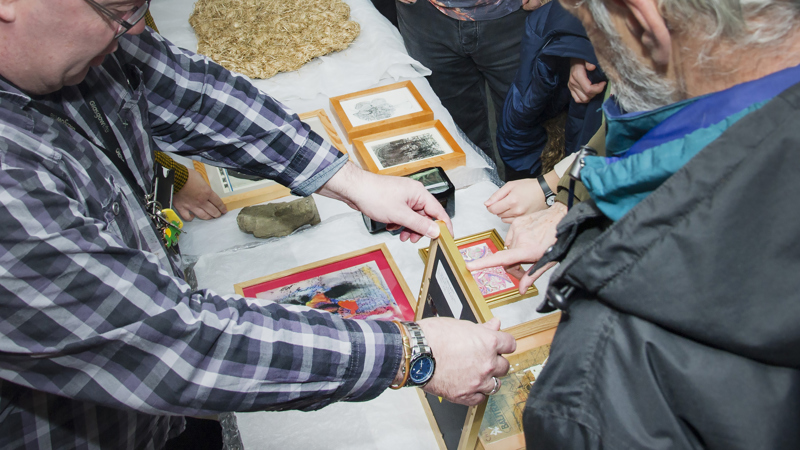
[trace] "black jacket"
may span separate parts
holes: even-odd
[[[574,207],[559,226],[558,242],[547,259],[564,259],[550,281],[549,298],[574,290],[566,299],[570,318],[559,325],[548,363],[532,390],[524,416],[527,445],[529,449],[624,448],[647,449],[698,448],[721,449],[800,449],[800,208],[794,202],[800,195],[800,85],[796,85],[732,126],[620,220],[612,224],[589,202]]]

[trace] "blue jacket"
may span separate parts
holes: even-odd
[[[587,142],[600,126],[602,117],[601,108],[603,95],[599,94],[587,104],[578,104],[573,101],[567,86],[569,78],[570,58],[580,58],[597,65],[597,59],[583,27],[577,19],[561,7],[558,1],[553,1],[530,13],[526,21],[525,35],[521,44],[521,62],[515,80],[509,89],[497,131],[497,143],[499,152],[504,162],[515,170],[537,176],[541,170],[540,156],[548,139],[543,124],[566,109],[568,113],[566,128],[566,154],[570,154]],[[595,83],[606,79],[600,68],[590,73],[590,79]]]

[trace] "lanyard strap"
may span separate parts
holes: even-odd
[[[91,110],[92,117],[96,122],[100,131],[100,138],[104,145],[98,146],[111,161],[125,178],[141,202],[146,200],[146,195],[136,179],[122,152],[119,142],[110,126],[107,116],[101,111],[95,98],[91,93],[83,92],[88,99],[88,105]],[[69,127],[78,133],[90,142],[94,143],[87,132],[74,121],[61,111],[58,110],[36,100],[32,100],[31,105],[40,112]]]

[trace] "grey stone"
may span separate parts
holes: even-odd
[[[288,235],[305,224],[315,225],[320,223],[320,217],[313,198],[309,196],[289,202],[273,203],[262,205],[249,206],[242,209],[237,217],[237,223],[240,229],[244,232],[252,234],[256,237],[261,238],[281,237]]]

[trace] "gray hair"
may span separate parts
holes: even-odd
[[[713,43],[721,40],[726,42],[730,51],[753,46],[768,46],[781,43],[787,35],[800,29],[800,1],[796,0],[658,0],[659,9],[672,30],[679,32],[691,32],[691,36],[701,40],[704,48],[700,55],[700,62],[711,57],[708,53]],[[603,0],[582,0],[592,12],[594,19],[599,22],[598,14],[609,17]],[[599,27],[605,31],[606,27],[598,23]],[[609,20],[605,25],[611,25]]]
[[[700,42],[696,64],[702,67],[713,60],[729,58],[733,53],[745,48],[756,46],[764,50],[762,56],[769,57],[771,48],[775,48],[775,57],[781,57],[778,49],[788,35],[800,30],[800,0],[658,0],[658,7],[670,30]],[[612,70],[619,72],[619,79],[615,84],[617,100],[626,111],[649,110],[685,98],[685,88],[680,80],[675,83],[669,83],[650,69],[642,65],[631,51],[623,44],[615,28],[604,0],[583,0],[577,6],[584,4],[591,13],[595,26],[606,38],[610,52],[607,56],[614,62]],[[602,54],[602,49],[595,50]]]
[[[766,46],[778,42],[787,35],[797,30],[800,19],[800,5],[794,0],[659,0],[658,5],[665,18],[680,31],[680,24],[698,24],[698,17],[706,28],[695,27],[695,31],[700,31],[707,42],[721,39],[729,42],[735,47],[743,47],[757,45]]]

